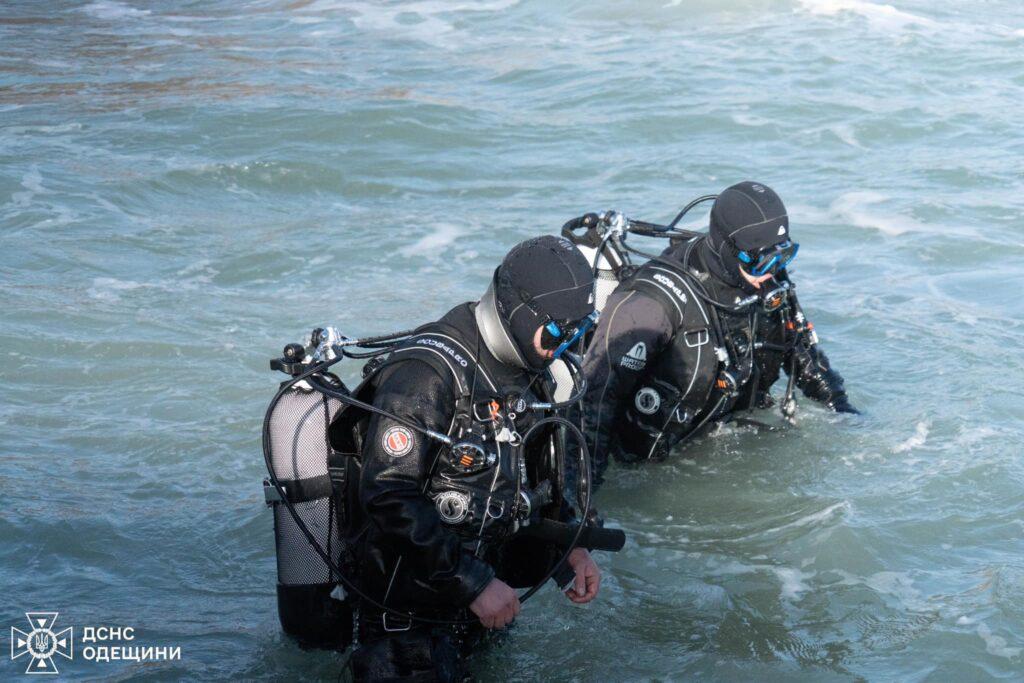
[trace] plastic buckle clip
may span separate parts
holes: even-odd
[[[271,506],[277,503],[284,502],[278,491],[268,479],[263,479],[263,487],[265,502],[266,506]]]

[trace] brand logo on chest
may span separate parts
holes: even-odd
[[[647,356],[647,348],[645,342],[638,342],[621,358],[620,365],[627,369],[637,371],[641,370],[646,366]]]

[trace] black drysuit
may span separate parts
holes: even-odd
[[[360,465],[351,464],[349,480],[357,490],[348,497],[347,534],[359,583],[367,594],[386,606],[436,618],[473,618],[467,607],[496,575],[513,587],[529,586],[539,580],[562,554],[555,547],[529,539],[493,537],[481,543],[474,535],[477,523],[457,527],[442,520],[436,491],[460,486],[459,475],[448,462],[448,447],[390,418],[373,413],[358,429],[362,437]],[[435,432],[457,436],[469,413],[515,392],[529,401],[540,399],[534,388],[544,381],[536,374],[496,361],[480,338],[473,314],[474,304],[466,303],[453,309],[437,322],[425,326],[398,347],[356,392],[375,406]],[[407,621],[363,604],[359,618],[359,644],[352,661],[357,680],[413,676],[412,680],[457,679],[460,657],[470,639],[466,629],[433,626]],[[557,476],[550,433],[543,433],[526,444],[525,461],[512,464],[512,472],[530,487]],[[542,511],[547,518],[568,519],[567,507],[555,501]],[[509,424],[522,435],[534,419],[528,411]],[[510,459],[509,445],[498,456]],[[489,493],[476,490],[477,501]],[[496,510],[498,500],[488,503]]]
[[[735,312],[722,311],[701,298],[702,294],[729,306],[749,295],[712,275],[705,259],[704,236],[672,244],[660,257],[643,265],[613,292],[602,312],[602,317],[587,350],[584,367],[588,390],[583,402],[585,431],[594,461],[595,485],[600,484],[610,453],[626,462],[664,458],[672,446],[703,425],[722,419],[737,410],[771,405],[770,389],[783,370],[794,375],[796,384],[807,396],[836,410],[851,411],[840,375],[832,369],[792,291],[783,306],[769,314],[757,303]],[[786,282],[784,270],[777,278]]]

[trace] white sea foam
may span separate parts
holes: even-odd
[[[817,512],[811,513],[779,527],[772,531],[780,531],[810,525],[815,525],[828,519],[836,512],[848,511],[850,508],[850,503],[844,500],[827,507]]]
[[[816,572],[804,572],[795,568],[781,567],[771,567],[772,572],[778,577],[781,583],[781,597],[790,600],[796,600],[800,594],[808,591],[809,587],[805,580],[813,577]]]
[[[23,208],[28,206],[37,195],[49,193],[50,192],[43,187],[41,174],[37,166],[32,166],[28,171],[23,174],[21,181],[21,185],[25,190],[12,193],[11,198],[11,204],[17,208]]]
[[[73,122],[67,122],[69,123],[50,125],[39,125],[17,126],[10,127],[6,130],[12,134],[27,134],[34,133],[57,134],[80,131],[83,127],[81,123]]]
[[[94,278],[92,287],[87,290],[88,295],[97,300],[110,303],[120,301],[122,293],[138,289],[147,286],[137,282],[106,277]]]
[[[849,124],[843,123],[828,126],[827,129],[830,131],[843,142],[855,148],[864,149],[864,147],[856,138],[853,128]]]
[[[308,265],[312,266],[316,266],[323,265],[332,261],[334,257],[332,254],[321,254],[311,258],[307,260]]]
[[[434,231],[424,236],[412,244],[401,248],[398,253],[404,257],[423,256],[438,256],[443,248],[454,242],[463,232],[457,226],[450,224],[437,224]]]
[[[955,310],[953,313],[953,317],[956,321],[971,327],[977,326],[979,319],[975,314],[962,310]]]
[[[743,126],[754,127],[759,127],[767,125],[772,122],[764,118],[753,115],[740,113],[735,113],[731,115],[731,119],[736,123]]]
[[[962,449],[969,451],[976,448],[990,447],[994,446],[994,442],[998,442],[1005,437],[1001,431],[989,425],[973,425],[971,426],[961,426],[958,435],[955,440],[955,444]]]
[[[926,441],[929,431],[929,426],[927,422],[922,421],[917,423],[914,434],[904,441],[892,448],[892,453],[900,453],[910,451],[923,445]]]
[[[921,592],[914,587],[912,578],[906,572],[882,571],[873,574],[865,578],[863,583],[878,593],[892,596],[898,599],[904,607],[913,609],[928,606],[928,601],[922,598]]]
[[[125,3],[114,0],[98,0],[80,8],[82,11],[97,18],[110,21],[114,21],[129,18],[136,18],[149,15],[150,11],[135,8]]]
[[[209,259],[201,259],[176,272],[178,279],[173,282],[170,286],[174,288],[181,287],[188,289],[193,287],[198,284],[209,284],[219,272],[219,271],[213,267]]]
[[[804,204],[797,202],[791,204],[787,203],[786,205],[789,210],[789,216],[799,216],[802,223],[809,224],[813,224],[830,223],[832,219],[830,212],[819,207],[808,204]],[[698,224],[698,229],[706,226]]]
[[[927,225],[908,217],[899,215],[889,211],[872,210],[868,207],[890,199],[885,195],[871,191],[852,191],[844,194],[834,200],[830,207],[831,212],[836,216],[857,227],[872,228],[891,236],[896,236],[909,232],[930,232],[935,231]]]
[[[758,538],[766,534],[773,534],[786,531],[792,529],[810,526],[816,526],[825,521],[831,518],[834,513],[848,511],[851,507],[849,502],[844,500],[833,504],[821,510],[805,515],[785,524],[735,538],[734,541],[744,541]]]
[[[989,654],[996,656],[1008,658],[1017,658],[1021,653],[1021,648],[1017,647],[1008,647],[1006,639],[1000,636],[993,634],[990,628],[983,622],[978,624],[977,629],[977,633],[981,639],[985,642],[986,650]]]
[[[836,16],[844,13],[861,17],[875,30],[891,33],[902,33],[911,28],[919,28],[931,32],[955,33],[965,37],[976,37],[987,38],[993,36],[1016,37],[1024,37],[1024,29],[1015,28],[996,23],[970,23],[955,21],[939,21],[928,17],[898,9],[889,4],[867,2],[866,0],[798,0],[804,10],[820,16]]]
[[[780,593],[782,598],[789,600],[794,600],[810,589],[806,581],[814,576],[816,572],[804,572],[795,568],[766,565],[751,565],[735,561],[729,561],[721,563],[711,560],[708,565],[714,576],[755,574],[767,571],[776,576],[780,583]]]
[[[911,25],[933,28],[939,25],[936,21],[922,16],[899,10],[891,5],[887,4],[878,4],[861,0],[799,0],[802,7],[813,14],[832,16],[842,13],[850,13],[858,15],[867,20],[872,27],[884,30],[901,30]]]

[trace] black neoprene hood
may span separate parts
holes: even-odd
[[[709,235],[703,246],[705,259],[709,269],[718,279],[749,292],[756,291],[747,281],[740,277],[739,269],[741,264],[737,257],[736,249],[754,253],[790,239],[788,215],[782,201],[772,189],[763,184],[752,181],[745,181],[726,188],[716,198],[711,211],[709,225]]]
[[[719,250],[723,242],[732,241],[741,251],[756,252],[789,239],[789,220],[784,204],[775,192],[765,185],[751,181],[745,181],[724,189],[716,199],[711,210],[709,230],[713,247]]]
[[[585,257],[566,239],[549,235],[530,239],[519,244],[508,253],[495,273],[495,291],[499,313],[511,332],[517,346],[532,367],[543,367],[548,361],[539,357],[533,347],[533,339],[538,328],[550,319],[576,321],[590,314],[594,309],[592,297],[593,275]]]

